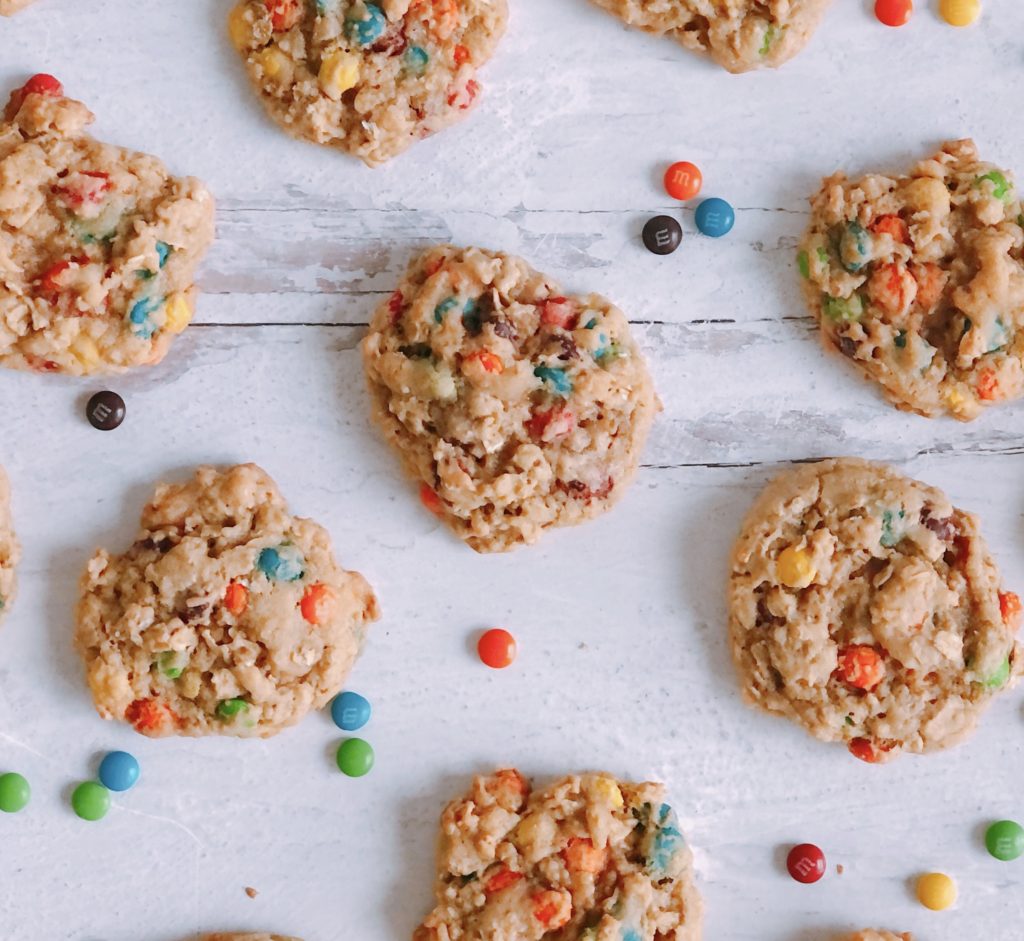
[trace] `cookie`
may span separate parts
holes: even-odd
[[[474,779],[469,794],[449,804],[442,814],[436,890],[437,905],[413,935],[414,941],[537,941],[546,936],[583,941],[700,941],[702,903],[694,885],[692,857],[661,784],[618,782],[608,775],[571,775],[542,790],[533,791],[528,781],[515,770],[508,769]]]
[[[256,932],[258,933],[222,933],[210,934],[202,936],[198,941],[301,941],[301,939],[290,936]]]
[[[414,260],[397,291],[377,309],[362,347],[375,418],[410,474],[423,485],[425,502],[477,552],[504,550],[536,541],[545,528],[584,521],[605,511],[621,496],[638,466],[644,441],[660,404],[623,312],[599,295],[564,296],[555,283],[516,257],[479,249],[438,246]]]
[[[34,0],[0,0],[0,16],[10,16],[34,2]]]
[[[139,538],[123,555],[97,550],[82,579],[75,637],[97,710],[104,719],[124,719],[146,736],[218,734],[267,737],[300,720],[310,709],[320,709],[339,691],[360,650],[368,622],[378,619],[377,601],[365,578],[336,565],[328,532],[311,520],[292,517],[273,480],[261,468],[247,463],[223,471],[202,466],[186,485],[158,485],[154,498],[143,510]]]
[[[174,178],[157,158],[97,142],[85,132],[94,117],[82,103],[65,97],[60,83],[51,76],[37,75],[11,96],[0,131],[0,366],[74,374],[113,373],[160,361],[191,318],[194,301],[193,271],[214,237],[214,201],[204,186],[193,178]]]
[[[817,28],[831,0],[593,0],[597,5],[616,15],[628,25],[652,33],[671,37],[687,48],[707,55],[730,72],[737,73],[765,67],[778,67],[802,50]]]
[[[911,933],[901,933],[899,934],[887,931],[879,931],[870,929],[866,929],[849,936],[845,941],[913,941]]]
[[[947,142],[937,155],[921,162],[906,176],[869,175],[851,182],[840,172],[826,179],[811,201],[811,222],[797,257],[807,301],[819,323],[825,347],[837,350],[882,387],[884,394],[897,408],[930,417],[948,414],[965,421],[977,417],[985,407],[1024,395],[1024,334],[1018,326],[1024,319],[1024,234],[1021,204],[1010,173],[980,160],[973,140]]]
[[[246,70],[268,114],[292,136],[338,148],[375,167],[404,151],[413,144],[459,121],[476,102],[481,90],[476,71],[491,58],[507,24],[507,0],[341,0],[244,0],[230,13],[229,32],[245,62]]]
[[[883,465],[847,458],[800,466],[773,480],[750,510],[733,551],[729,603],[732,650],[746,699],[762,708],[798,721],[820,740],[845,742],[853,755],[866,761],[885,761],[904,751],[922,753],[950,746],[968,734],[991,699],[1020,675],[1024,652],[1014,641],[1022,604],[1016,594],[1000,590],[999,575],[973,515],[954,507],[940,490],[905,477]]]
[[[20,547],[14,532],[10,509],[10,489],[8,480],[2,467],[0,467],[0,620],[8,613],[13,603],[16,592],[15,568],[20,560]]]

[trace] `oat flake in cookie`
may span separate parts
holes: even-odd
[[[805,46],[818,26],[831,0],[593,0],[597,5],[615,14],[630,26],[660,35],[668,35],[689,49],[706,54],[730,72],[739,73],[763,67],[777,67],[789,60]]]
[[[20,547],[14,532],[10,509],[10,487],[4,470],[0,466],[0,620],[8,613],[15,598],[16,586],[15,568],[20,559]]]
[[[450,528],[477,551],[497,551],[536,541],[545,528],[580,522],[604,512],[619,498],[634,475],[651,422],[660,406],[648,371],[622,312],[598,295],[564,297],[554,283],[516,257],[475,248],[439,246],[415,259],[397,291],[376,311],[362,348],[375,416],[409,473],[424,486],[427,500]]]
[[[869,175],[851,182],[840,172],[826,179],[812,202],[811,224],[798,256],[806,296],[827,348],[838,350],[881,387],[887,398],[898,408],[931,417],[948,414],[965,421],[977,417],[985,406],[1024,395],[1024,332],[1024,235],[1021,203],[1009,172],[980,160],[972,140],[947,142],[937,155],[918,164],[908,176]]]
[[[595,941],[698,941],[701,936],[701,901],[694,886],[692,856],[660,784],[619,782],[604,774],[570,775],[542,790],[532,790],[528,781],[514,769],[475,779],[468,795],[449,804],[442,815],[436,890],[437,906],[413,935],[414,941]]]
[[[801,723],[818,739],[845,742],[853,755],[869,762],[884,761],[903,752],[927,752],[952,745],[968,734],[991,699],[1021,674],[1023,650],[1014,642],[1022,604],[1016,594],[1000,590],[999,575],[973,516],[952,506],[942,491],[902,476],[888,467],[856,459],[837,459],[799,467],[780,476],[765,489],[747,516],[733,552],[729,602],[732,649],[745,697],[752,703]]]
[[[213,238],[214,201],[204,186],[196,179],[171,177],[159,159],[98,142],[84,132],[94,117],[82,103],[65,97],[59,81],[40,74],[13,93],[0,128],[0,366],[75,374],[110,373],[159,362],[191,319],[194,300],[193,271]]]
[[[363,576],[337,566],[327,531],[311,520],[292,517],[272,478],[252,463],[223,471],[204,466],[185,485],[160,485],[142,514],[140,537],[123,555],[98,550],[82,579],[75,637],[97,710],[103,718],[125,719],[146,736],[223,734],[267,737],[300,720],[309,710],[321,708],[339,691],[362,646],[367,624],[379,617],[376,598]]]
[[[243,0],[231,13],[229,25],[232,40],[244,58],[248,74],[270,116],[293,136],[345,150],[374,167],[406,150],[410,145],[462,119],[481,93],[476,71],[491,57],[507,23],[507,0],[334,0]]]

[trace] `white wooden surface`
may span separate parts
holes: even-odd
[[[0,769],[26,773],[35,791],[29,810],[0,820],[0,937],[5,941],[182,941],[200,929],[265,927],[319,941],[404,941],[431,904],[432,853],[440,808],[475,772],[510,763],[539,778],[587,767],[667,780],[698,857],[708,940],[826,941],[838,930],[873,924],[917,932],[921,941],[1019,940],[1024,909],[1024,865],[991,861],[979,841],[985,820],[1024,815],[1021,694],[1004,696],[970,744],[949,753],[872,768],[740,703],[726,647],[723,598],[727,554],[739,521],[760,485],[787,461],[837,453],[891,459],[979,513],[1009,585],[1024,589],[1024,496],[1020,483],[1024,405],[1002,408],[967,426],[900,415],[821,349],[799,300],[792,261],[808,194],[831,169],[902,166],[950,136],[974,135],[989,158],[1024,172],[1024,142],[1017,128],[1024,4],[987,0],[984,21],[966,32],[941,25],[929,0],[905,30],[883,30],[862,0],[839,0],[808,51],[778,73],[732,77],[665,42],[630,32],[583,0],[513,0],[511,29],[484,77],[484,102],[469,120],[379,171],[280,135],[250,96],[222,30],[226,0],[45,0],[0,25],[0,88],[50,70],[98,113],[98,136],[151,151],[206,180],[219,198],[219,239],[205,266],[198,320],[160,368],[112,382],[129,403],[122,429],[103,435],[84,423],[83,400],[104,382],[0,374],[0,457],[14,480],[16,520],[25,549],[19,601],[0,633]],[[519,252],[572,288],[606,292],[635,320],[665,403],[635,487],[612,515],[505,557],[480,557],[459,545],[427,517],[369,426],[356,345],[370,312],[420,245],[447,239]],[[353,782],[332,769],[338,731],[321,715],[268,742],[149,740],[95,717],[70,640],[77,576],[95,545],[126,546],[155,479],[184,476],[195,463],[257,460],[275,476],[295,509],[329,526],[341,561],[364,572],[378,590],[385,612],[351,681],[375,706],[366,734],[378,753],[372,776]],[[691,209],[682,210],[686,239],[677,255],[658,259],[641,249],[638,230],[653,211],[677,211],[657,184],[666,162],[686,158],[703,166],[706,195],[722,195],[739,207],[735,232],[719,242],[694,235]],[[141,759],[142,780],[99,825],[80,822],[67,807],[71,785],[95,773],[98,754],[120,746]],[[845,871],[809,888],[789,881],[780,862],[790,842],[817,841]],[[510,627],[521,643],[514,669],[492,674],[474,660],[472,632],[495,623]],[[962,897],[955,911],[928,914],[913,901],[909,878],[931,867],[956,875]]]

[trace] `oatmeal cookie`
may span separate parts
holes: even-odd
[[[615,14],[628,25],[659,35],[668,35],[689,49],[706,54],[730,72],[739,73],[759,68],[780,66],[804,48],[818,26],[831,0],[593,0],[597,5]]]
[[[820,326],[825,347],[839,351],[876,383],[897,408],[930,417],[948,414],[965,421],[977,417],[985,406],[1024,395],[1024,235],[1022,209],[1010,172],[980,161],[973,140],[949,141],[938,154],[918,164],[908,176],[869,175],[851,182],[840,172],[826,179],[812,201],[811,223],[797,256],[806,298]]]
[[[888,760],[903,751],[922,753],[946,747],[966,737],[991,699],[1019,676],[1024,658],[1015,638],[1022,605],[1016,594],[1000,590],[999,575],[974,516],[951,505],[942,491],[905,477],[883,465],[847,458],[801,466],[780,476],[767,487],[748,514],[733,552],[729,602],[732,649],[746,699],[756,705],[799,722],[820,740],[845,742],[853,755],[869,762]]]
[[[407,149],[410,145],[459,121],[473,105],[481,92],[476,73],[491,57],[507,24],[506,0],[319,0],[242,0],[229,16],[229,32],[245,63],[247,73],[269,115],[293,136],[339,148],[375,167]]]
[[[61,84],[51,76],[37,75],[11,96],[0,131],[0,366],[75,374],[110,373],[160,361],[191,318],[194,301],[193,271],[213,239],[214,202],[205,187],[196,179],[171,177],[157,158],[100,143],[84,132],[94,117],[82,103],[63,96]]]
[[[375,417],[412,477],[422,483],[424,502],[476,551],[505,550],[536,541],[545,528],[584,521],[605,511],[622,494],[636,470],[649,427],[660,406],[650,377],[623,313],[599,295],[564,297],[554,283],[518,258],[474,248],[438,246],[415,259],[397,291],[376,311],[362,348]]]
[[[8,480],[2,467],[0,467],[0,620],[11,609],[16,593],[16,583],[15,568],[20,559],[20,547],[14,532],[10,509],[10,489]]]
[[[322,708],[341,687],[362,646],[367,623],[379,617],[376,599],[365,578],[336,565],[328,533],[314,521],[293,517],[269,475],[251,463],[223,470],[202,466],[185,485],[161,485],[143,511],[139,539],[121,556],[98,550],[82,578],[75,637],[98,713],[104,718],[124,719],[145,736],[224,734],[267,737],[300,720],[309,710]]]
[[[571,775],[538,792],[516,770],[506,769],[486,777],[476,777],[468,795],[449,804],[442,815],[436,890],[437,906],[412,936],[415,941],[540,941],[541,937],[557,941],[699,941],[701,934],[701,901],[694,885],[692,858],[661,784],[619,782],[604,774]]]

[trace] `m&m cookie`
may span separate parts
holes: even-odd
[[[342,569],[335,561],[328,533],[313,521],[292,516],[272,479],[251,463],[222,470],[202,466],[188,484],[160,486],[142,514],[142,528],[135,543],[123,554],[98,550],[82,579],[75,638],[98,712],[103,718],[124,719],[146,736],[223,734],[267,737],[327,704],[342,685],[361,648],[368,623],[379,617],[375,595],[362,575]]]
[[[904,477],[886,466],[857,459],[839,459],[801,466],[780,476],[766,488],[749,512],[733,552],[729,597],[732,649],[745,697],[751,703],[801,723],[819,740],[844,742],[853,756],[869,763],[886,761],[904,752],[927,752],[950,746],[969,734],[986,705],[1020,675],[1024,652],[1014,639],[1022,611],[1019,597],[1001,588],[999,575],[974,516],[953,506],[940,490]]]

